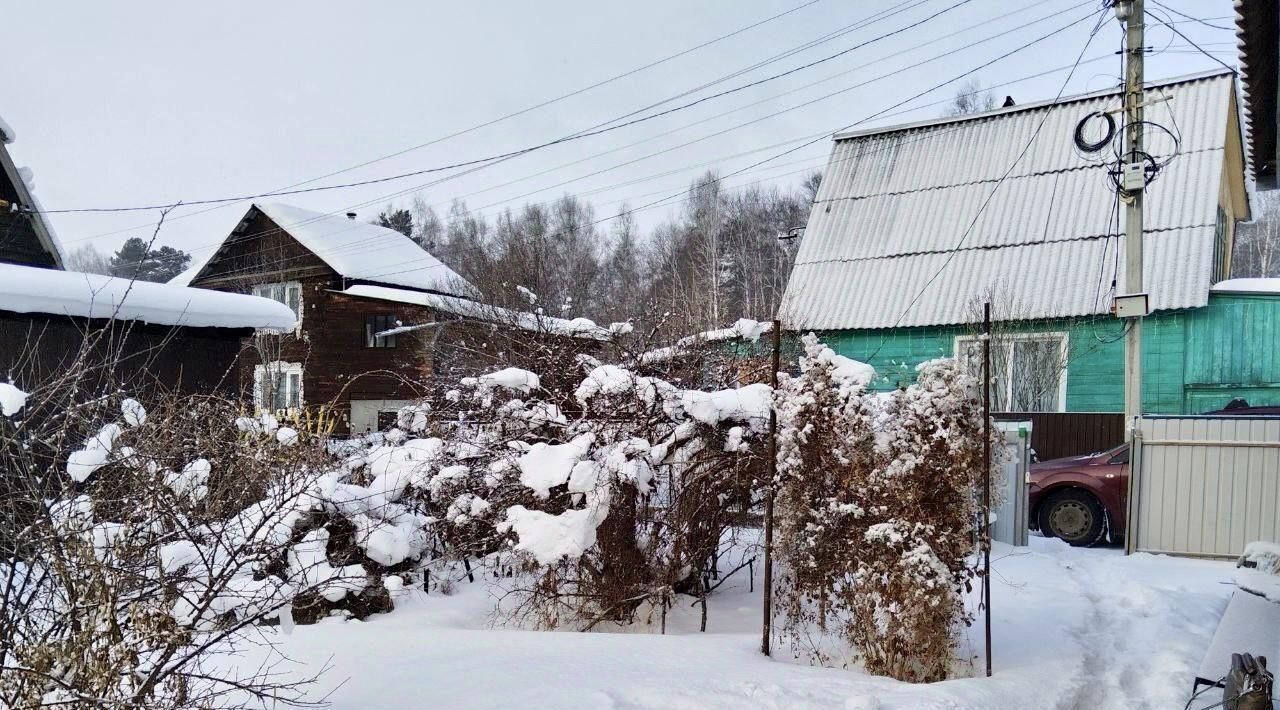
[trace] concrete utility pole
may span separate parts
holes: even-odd
[[[1144,0],[1116,0],[1114,7],[1118,19],[1126,23],[1126,55],[1124,104],[1125,126],[1125,144],[1122,154],[1120,183],[1126,192],[1121,196],[1126,206],[1125,235],[1125,295],[1117,298],[1116,314],[1125,319],[1128,328],[1125,340],[1125,407],[1126,427],[1132,428],[1142,412],[1142,320],[1149,310],[1143,282],[1143,247],[1145,170],[1147,166],[1143,149],[1145,20]]]

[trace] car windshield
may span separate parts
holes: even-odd
[[[1098,456],[1107,456],[1107,463],[1128,463],[1129,459],[1129,444],[1126,442],[1103,452]]]

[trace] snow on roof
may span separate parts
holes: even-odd
[[[89,274],[0,263],[0,310],[22,313],[38,313],[90,318],[113,318],[170,326],[292,329],[296,319],[289,307],[269,299],[209,290],[175,286]]]
[[[666,361],[685,354],[692,348],[709,343],[740,339],[757,342],[762,334],[772,330],[772,323],[740,318],[731,327],[703,332],[681,338],[672,345],[647,351],[641,354],[638,359],[641,364],[650,364]]]
[[[279,203],[254,203],[255,207],[344,277],[423,289],[464,297],[473,297],[480,294],[472,285],[412,240],[397,231],[356,219],[317,212]]]
[[[1237,278],[1219,282],[1211,287],[1211,291],[1215,293],[1247,293],[1280,295],[1280,278]]]
[[[16,140],[16,134],[10,125],[0,115],[0,143],[11,144]]]
[[[878,328],[966,323],[975,319],[971,306],[995,289],[1025,318],[1065,317],[1109,312],[1108,291],[1118,242],[1109,220],[1115,195],[1104,168],[1078,154],[1071,139],[1078,121],[1091,112],[1118,107],[1120,94],[1113,91],[992,111],[972,116],[838,135],[784,297],[781,314],[788,327],[804,329]],[[1147,113],[1150,120],[1177,124],[1182,134],[1181,153],[1147,190],[1146,275],[1155,309],[1195,307],[1207,304],[1233,76],[1220,71],[1156,84],[1147,91],[1172,97]],[[1155,153],[1172,151],[1164,136],[1154,136],[1148,149]],[[1001,179],[1034,135],[1036,140],[1003,183]],[[979,213],[997,183],[1000,190]]]
[[[610,340],[610,331],[585,318],[565,319],[507,309],[457,297],[374,285],[360,284],[335,292],[345,295],[424,306],[466,318],[515,327],[524,330],[562,336],[598,340]]]

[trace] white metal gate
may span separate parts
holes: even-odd
[[[1127,550],[1211,557],[1236,557],[1248,542],[1256,540],[1280,541],[1280,417],[1243,417],[1197,416],[1173,417],[1147,416],[1139,418],[1135,448],[1132,453]]]

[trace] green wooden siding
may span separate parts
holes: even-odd
[[[1158,313],[1144,320],[1144,410],[1153,413],[1196,413],[1221,407],[1233,397],[1245,397],[1252,405],[1280,404],[1280,296],[1213,295],[1206,308]],[[1123,410],[1123,352],[1122,325],[1113,318],[1024,322],[1018,328],[1027,332],[1067,332],[1069,347],[1066,396],[1067,411],[1118,412]],[[914,366],[925,360],[954,355],[955,337],[974,334],[966,325],[888,330],[836,331],[821,334],[838,353],[870,363],[879,373],[873,388],[887,390],[914,381]]]

